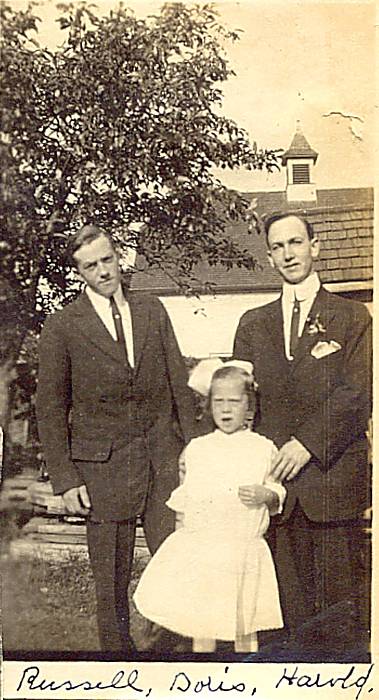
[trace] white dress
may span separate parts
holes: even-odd
[[[283,486],[268,480],[272,457],[276,449],[271,441],[247,429],[229,434],[216,430],[210,434],[191,440],[185,451],[186,474],[184,484],[173,491],[167,505],[174,510],[184,513],[184,525],[165,540],[148,564],[142,575],[134,596],[136,606],[143,616],[179,634],[191,637],[233,640],[238,636],[259,630],[283,627],[276,576],[271,553],[263,536],[269,526],[269,514],[267,506],[248,508],[238,499],[238,487],[243,485],[264,484],[278,493],[281,506],[286,495]]]

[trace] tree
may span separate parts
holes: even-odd
[[[10,350],[17,348],[26,329],[36,328],[57,295],[65,302],[75,294],[61,253],[67,236],[84,222],[95,221],[113,231],[121,246],[131,246],[144,256],[149,266],[163,268],[175,281],[189,289],[194,268],[199,261],[254,268],[254,257],[238,247],[224,232],[230,222],[250,215],[247,202],[238,193],[227,190],[212,173],[212,167],[277,168],[276,153],[250,146],[246,133],[221,113],[222,93],[219,86],[233,73],[223,53],[226,42],[238,40],[238,33],[221,27],[216,10],[209,5],[191,7],[177,2],[165,4],[158,15],[139,20],[122,5],[105,16],[99,16],[91,4],[59,4],[63,43],[52,52],[38,44],[38,22],[33,5],[18,13],[4,2],[1,7],[2,35],[2,122],[1,145],[2,170],[0,272],[13,333]]]

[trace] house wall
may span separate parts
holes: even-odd
[[[222,356],[232,354],[234,336],[239,320],[243,313],[249,309],[259,307],[278,298],[279,292],[253,292],[251,293],[204,295],[198,298],[192,297],[188,298],[177,296],[159,296],[171,319],[182,354],[189,357],[202,358],[212,355]],[[372,305],[369,301],[366,305],[372,313]],[[358,291],[348,296],[358,296]],[[332,285],[325,285],[332,291]]]
[[[232,351],[234,336],[240,317],[246,310],[266,304],[278,297],[278,292],[263,293],[205,295],[198,298],[192,297],[164,296],[160,298],[170,317],[183,355],[199,358],[203,358],[213,354],[218,355],[230,355]]]

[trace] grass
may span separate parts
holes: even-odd
[[[13,513],[9,512],[2,513],[0,523],[2,538],[2,617],[3,649],[5,657],[30,652],[46,652],[89,653],[99,651],[96,618],[94,583],[88,561],[74,554],[67,559],[59,562],[35,557],[12,558],[9,554],[9,543],[20,535],[22,525],[30,515],[21,512]],[[361,660],[367,663],[366,657],[369,646],[367,632],[362,629],[361,638],[355,639],[350,608],[347,601],[329,610],[328,635],[320,642],[318,638],[319,624],[315,618],[314,624],[298,631],[296,646],[306,654],[314,650],[316,659],[328,659],[336,660],[336,652],[347,654],[346,659]],[[131,631],[137,647],[142,650],[147,637],[147,623],[137,612],[131,599]],[[146,556],[135,559],[130,592],[132,596],[146,562]],[[366,584],[362,589],[362,600],[368,597],[366,573]],[[370,565],[366,563],[362,570],[368,571]],[[365,626],[369,627],[369,618]]]
[[[89,563],[73,553],[64,561],[50,561],[36,557],[32,558],[24,557],[15,559],[9,555],[9,542],[19,536],[23,518],[19,514],[3,513],[2,524],[2,620],[3,648],[5,655],[15,652],[45,651],[52,652],[90,652],[99,650],[97,630],[94,584]],[[137,644],[143,637],[145,624],[131,602],[131,622],[132,632]],[[130,593],[132,595],[146,561],[137,558],[134,568]]]

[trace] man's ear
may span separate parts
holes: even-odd
[[[318,258],[320,251],[320,242],[318,238],[319,237],[314,236],[311,240],[311,253],[312,257],[314,260]]]
[[[72,265],[71,264],[70,273],[72,274],[75,281],[85,282],[85,281],[78,269],[78,268],[74,261]]]
[[[275,268],[275,266],[274,262],[272,258],[271,251],[269,250],[267,251],[267,255],[269,262],[269,263],[272,268]]]

